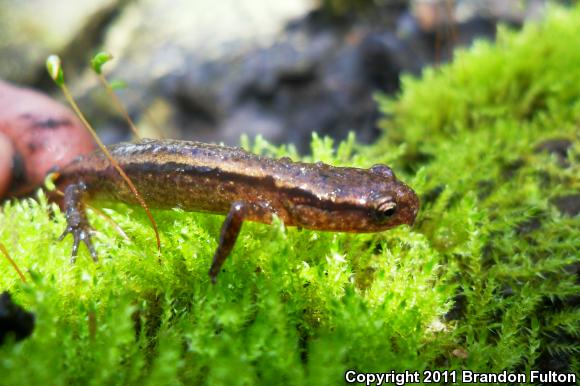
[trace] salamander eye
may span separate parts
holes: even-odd
[[[376,209],[375,213],[375,217],[379,220],[386,220],[393,216],[396,212],[397,205],[389,196],[380,202]]]

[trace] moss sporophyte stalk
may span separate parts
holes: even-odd
[[[566,10],[555,7],[542,22],[525,25],[521,31],[499,30],[496,43],[478,42],[472,49],[457,52],[453,63],[424,71],[420,78],[404,77],[402,94],[395,98],[379,98],[380,108],[392,118],[381,121],[385,133],[376,145],[362,146],[352,138],[335,146],[329,138],[313,137],[311,156],[299,157],[291,146],[274,147],[261,139],[242,142],[244,147],[256,154],[364,168],[380,163],[389,165],[418,195],[422,205],[413,227],[403,225],[383,233],[353,234],[286,228],[278,218],[272,226],[247,222],[215,287],[206,272],[217,246],[223,216],[174,210],[152,209],[164,248],[159,259],[151,240],[151,227],[143,210],[115,202],[103,209],[131,238],[124,241],[102,217],[87,214],[97,230],[93,240],[101,260],[95,265],[83,247],[74,267],[67,262],[70,246],[55,241],[66,225],[65,216],[39,192],[34,199],[5,202],[0,213],[0,240],[28,281],[24,283],[7,259],[0,259],[1,288],[11,291],[14,302],[37,315],[33,335],[17,343],[9,341],[0,347],[1,384],[334,384],[344,382],[345,371],[380,373],[432,370],[479,373],[566,374],[579,372],[578,337],[578,264],[579,217],[571,203],[578,199],[579,179],[580,66],[580,6]]]
[[[161,251],[161,244],[156,223],[146,203],[130,178],[111,155],[76,103],[64,81],[64,76],[60,58],[55,55],[50,55],[46,61],[46,65],[48,72],[51,77],[60,88],[72,108],[85,127],[93,137],[99,148],[107,158],[107,159],[129,189],[139,204],[144,210],[150,222],[156,237],[157,249]],[[93,260],[97,259],[95,250],[90,242],[90,234],[87,221],[83,210],[84,206],[79,203],[72,204],[77,207],[74,217],[81,217],[72,221],[77,225],[71,227],[71,223],[69,220],[69,225],[61,236],[61,238],[65,236],[69,233],[73,234],[74,240],[72,261],[76,259],[76,250],[78,249],[79,241],[84,241],[91,253]],[[102,65],[113,57],[109,55],[100,53],[93,60],[91,64],[94,70],[103,81],[101,70]],[[68,196],[75,196],[74,191],[79,198],[83,194],[82,189],[72,189]]]

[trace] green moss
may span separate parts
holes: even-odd
[[[149,224],[141,209],[117,205],[108,212],[132,239],[125,242],[101,217],[91,215],[101,261],[94,265],[84,247],[75,266],[67,263],[72,241],[56,242],[65,225],[64,216],[40,194],[38,198],[5,204],[0,215],[0,239],[30,280],[24,285],[8,262],[0,259],[0,288],[9,289],[19,303],[36,313],[37,328],[29,339],[0,346],[1,384],[328,384],[341,382],[347,368],[363,371],[420,370],[428,368],[524,371],[544,366],[547,358],[556,359],[578,373],[579,312],[570,299],[580,291],[573,264],[577,264],[580,234],[579,218],[561,214],[553,203],[557,197],[579,192],[580,66],[580,7],[571,11],[554,10],[542,25],[530,25],[518,33],[502,30],[497,44],[480,43],[470,51],[459,53],[453,64],[426,71],[421,80],[406,78],[400,98],[379,101],[387,116],[384,138],[373,148],[359,145],[351,138],[334,150],[332,141],[314,136],[312,160],[366,167],[378,162],[388,162],[422,197],[422,209],[414,228],[402,227],[384,233],[354,235],[284,229],[283,225],[245,224],[237,244],[214,287],[207,274],[223,217],[177,211],[154,211],[161,233],[163,253],[158,256]],[[565,158],[534,150],[539,143],[552,138],[566,138],[573,143]],[[250,147],[258,153],[298,157],[292,148],[276,148],[258,139]]]

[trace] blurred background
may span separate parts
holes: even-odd
[[[440,64],[450,60],[453,47],[470,45],[476,39],[493,39],[498,22],[518,28],[527,20],[541,18],[549,4],[543,0],[462,0],[302,0],[280,1],[252,0],[173,0],[78,0],[72,1],[26,0],[1,0],[0,5],[0,77],[13,83],[39,89],[60,98],[59,92],[46,73],[44,63],[48,54],[57,53],[63,58],[66,81],[106,143],[130,139],[130,131],[88,67],[89,59],[100,50],[110,51],[116,59],[104,66],[109,80],[122,80],[128,85],[117,92],[145,137],[166,137],[238,144],[241,134],[260,135],[275,143],[294,143],[300,151],[307,151],[312,131],[340,139],[353,130],[361,142],[372,142],[379,133],[376,125],[378,112],[372,96],[378,93],[395,94],[400,88],[400,75],[404,73],[419,74],[423,66]]]

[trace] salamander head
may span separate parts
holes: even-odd
[[[384,165],[376,165],[368,169],[327,167],[328,172],[317,186],[317,200],[298,202],[290,208],[291,215],[298,225],[304,228],[358,233],[382,231],[403,224],[412,225],[419,210],[419,200],[414,191],[402,182],[397,180],[392,170]]]
[[[381,179],[374,191],[370,193],[367,205],[371,221],[372,227],[376,227],[379,230],[391,228],[398,225],[405,224],[412,225],[419,210],[419,200],[416,194],[412,189],[402,182],[397,180],[392,170],[387,165],[374,165],[369,171],[377,176]]]

